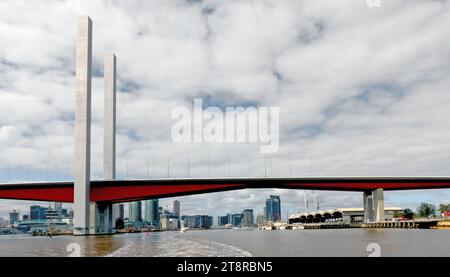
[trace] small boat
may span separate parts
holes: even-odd
[[[275,230],[275,227],[270,225],[268,226],[263,226],[262,229],[265,230]]]
[[[180,230],[181,234],[182,233],[186,232],[188,228],[186,227],[181,227]]]

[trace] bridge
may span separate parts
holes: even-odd
[[[236,177],[234,178],[172,178],[137,180],[99,180],[90,182],[90,202],[101,202],[118,203],[179,196],[244,189],[261,189],[265,188],[342,191],[350,191],[371,192],[378,189],[383,191],[402,190],[435,189],[450,188],[450,177]],[[0,184],[0,198],[7,199],[74,203],[74,181],[66,182],[41,182],[6,184]]]
[[[65,202],[74,203],[74,235],[91,235],[112,233],[113,211],[115,203],[126,202],[158,198],[243,189],[269,188],[326,190],[343,191],[359,191],[363,193],[364,218],[368,221],[384,221],[384,190],[406,190],[450,188],[450,177],[298,177],[276,178],[271,177],[213,178],[178,178],[135,180],[115,180],[116,162],[116,58],[115,54],[105,54],[104,67],[105,90],[104,101],[104,165],[104,180],[90,180],[91,130],[91,95],[92,63],[92,20],[87,16],[80,16],[77,23],[76,68],[75,160],[75,181],[63,182],[42,182],[7,184],[0,184],[0,198],[7,199]]]
[[[92,205],[93,213],[99,216],[98,222],[104,222],[105,216],[107,224],[96,224],[92,222],[93,229],[90,233],[99,234],[112,232],[113,213],[111,209],[112,205],[118,203],[160,198],[245,189],[262,189],[266,188],[326,190],[337,191],[358,191],[363,192],[363,200],[365,221],[384,221],[384,191],[401,190],[434,189],[450,188],[450,177],[369,177],[262,177],[210,178],[172,178],[137,180],[104,180],[90,181],[89,203]],[[75,182],[34,182],[32,183],[0,184],[0,198],[5,199],[74,203]]]

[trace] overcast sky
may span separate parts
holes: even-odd
[[[450,175],[450,32],[450,1],[382,0],[380,8],[369,8],[365,0],[333,1],[188,1],[184,0],[120,1],[43,1],[0,0],[0,182],[72,179],[74,154],[75,60],[75,24],[78,15],[89,15],[94,23],[92,154],[92,179],[102,179],[103,119],[103,55],[112,51],[118,56],[117,137],[117,164],[118,178],[166,177],[169,160],[171,177],[186,177],[189,158],[191,177],[207,177],[209,160],[210,176],[257,176],[268,176],[403,175]],[[280,148],[275,154],[261,154],[259,144],[211,143],[175,143],[171,138],[171,128],[175,122],[170,116],[173,109],[180,106],[192,108],[194,98],[202,98],[206,106],[280,107]],[[303,209],[303,192],[287,190],[244,190],[178,198],[184,214],[203,214],[218,215],[253,207],[260,212],[269,194],[281,194],[283,215]],[[450,202],[450,190],[386,192],[386,205],[415,208],[423,201],[435,203]],[[321,208],[362,207],[362,193],[317,192]],[[17,208],[27,212],[30,202],[0,200],[0,216],[6,217],[10,209]],[[161,205],[171,205],[172,199],[163,199]]]

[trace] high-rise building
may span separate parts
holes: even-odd
[[[149,224],[152,226],[156,227],[160,227],[160,220],[159,201],[158,199],[154,199],[152,200],[146,200],[144,206],[145,206],[144,211],[144,220]]]
[[[266,221],[265,216],[263,214],[259,214],[256,219],[257,226],[258,225],[263,225]]]
[[[243,214],[234,214],[232,215],[231,224],[234,226],[241,226],[243,217]]]
[[[199,228],[206,229],[210,228],[213,224],[213,218],[212,216],[204,215],[197,215],[193,216],[184,216],[182,217],[183,221],[185,221],[186,226],[190,228]]]
[[[232,214],[227,214],[226,217],[227,215],[227,220],[228,224],[232,224]]]
[[[274,195],[272,195],[266,200],[265,213],[266,220],[274,222],[281,221],[281,203],[280,196]]]
[[[172,230],[178,230],[180,227],[180,222],[178,218],[169,218],[169,229]]]
[[[228,216],[218,216],[218,220],[217,225],[220,226],[224,226],[229,223],[228,220]]]
[[[59,217],[62,217],[63,216],[62,209],[62,203],[60,202],[55,202],[54,205],[54,211],[56,211],[57,212]]]
[[[67,208],[62,208],[62,216],[67,218],[68,216],[69,218],[68,209]]]
[[[0,218],[0,228],[4,228],[8,227],[9,223],[9,221],[4,219],[1,217]]]
[[[206,217],[205,228],[209,228],[208,229],[213,225],[213,218],[212,216],[208,216]]]
[[[10,221],[9,219],[10,225],[13,225],[19,222],[19,212],[17,210],[13,210],[13,211],[9,213],[9,215]]]
[[[176,199],[173,203],[173,214],[178,218],[179,218],[181,214],[180,213],[180,202],[177,200]]]
[[[57,221],[61,219],[57,211],[51,209],[47,209],[46,212],[46,219],[48,219],[52,221]]]
[[[46,212],[48,208],[46,207],[39,206],[37,205],[33,205],[35,206],[30,206],[30,220],[41,220],[46,219]]]
[[[131,202],[129,208],[129,220],[134,223],[141,222],[142,220],[142,210],[141,201],[133,201],[135,202]]]
[[[120,219],[124,220],[125,216],[124,211],[124,204],[113,204],[113,219],[114,221],[120,218]]]
[[[122,221],[125,217],[125,205],[123,204],[118,204],[118,215],[120,219],[121,217]]]
[[[166,215],[162,215],[160,219],[161,225],[161,230],[168,230],[169,228],[169,217]]]
[[[254,225],[254,221],[253,210],[251,209],[246,209],[243,211],[243,215],[242,224],[241,222],[242,227],[252,227]]]

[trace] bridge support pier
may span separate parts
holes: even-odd
[[[383,221],[385,220],[384,207],[384,190],[380,188],[373,191],[373,194],[375,219],[378,222]]]
[[[363,198],[364,216],[364,222],[370,222],[374,221],[373,199],[372,192],[370,191],[365,191],[363,194]]]
[[[113,227],[113,209],[111,203],[104,203],[94,202],[90,204],[90,229],[89,234],[92,235],[110,234],[114,232]]]
[[[376,221],[377,222],[384,221],[385,218],[384,213],[384,193],[383,189],[376,189],[372,191],[365,191],[363,194],[364,219],[364,222],[372,222]]]

